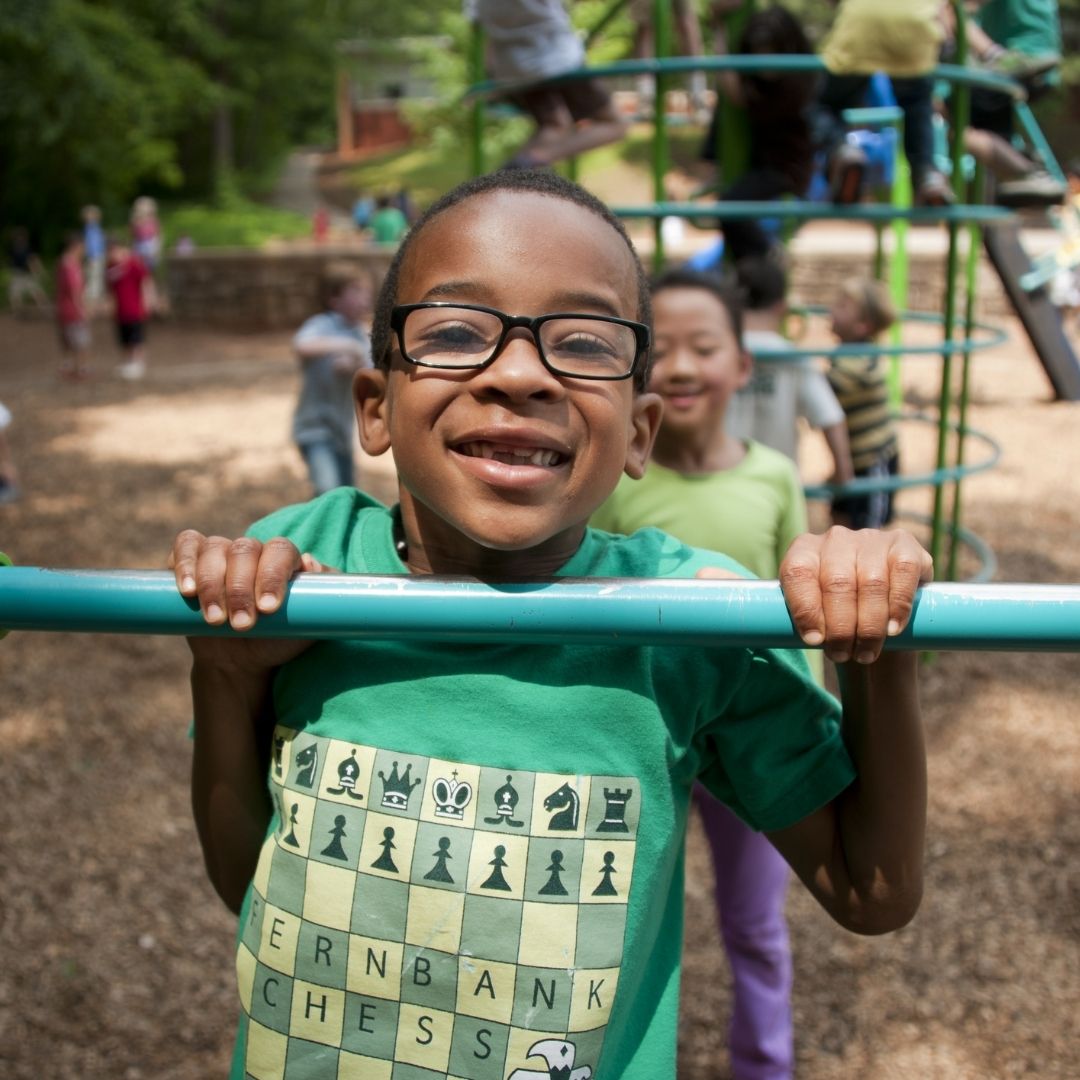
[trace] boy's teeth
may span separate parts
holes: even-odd
[[[467,455],[495,460],[510,465],[529,465],[545,467],[557,464],[561,460],[561,456],[557,451],[540,448],[534,449],[498,445],[487,442],[473,442],[462,445],[462,449]]]

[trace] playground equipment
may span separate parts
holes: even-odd
[[[425,639],[469,643],[563,644],[568,640],[597,645],[654,643],[743,647],[791,647],[800,645],[778,583],[763,581],[572,579],[540,584],[490,585],[429,577],[300,574],[292,583],[281,611],[261,618],[248,634],[265,637]],[[179,595],[173,575],[165,571],[64,571],[0,566],[0,625],[8,629],[221,636],[236,632],[206,625],[196,603]],[[919,589],[908,628],[887,642],[886,648],[1021,651],[1080,651],[1080,585],[978,585],[935,584]]]
[[[969,535],[961,525],[961,479],[971,471],[965,465],[971,353],[979,346],[973,341],[977,254],[984,236],[992,260],[1048,374],[1057,397],[1080,401],[1080,364],[1060,328],[1052,325],[1056,315],[1044,294],[1023,289],[1020,281],[1033,269],[1018,244],[1012,211],[985,203],[985,181],[981,167],[968,168],[959,138],[952,138],[950,160],[955,205],[943,207],[911,207],[905,197],[886,204],[839,205],[791,199],[766,202],[672,202],[665,198],[664,179],[669,170],[668,121],[663,102],[671,77],[691,72],[823,71],[819,57],[802,55],[671,57],[670,3],[655,0],[653,10],[657,58],[610,63],[564,74],[547,82],[567,82],[586,75],[603,78],[649,74],[655,78],[655,110],[651,158],[653,203],[612,208],[621,217],[652,222],[654,268],[664,265],[664,218],[682,218],[693,222],[741,219],[780,219],[787,223],[816,219],[864,221],[876,227],[875,273],[891,278],[896,297],[906,276],[902,242],[897,243],[901,261],[899,272],[889,267],[883,244],[886,226],[905,228],[910,224],[945,224],[948,238],[943,302],[940,388],[938,398],[938,440],[934,474],[926,481],[935,489],[929,549],[947,579],[956,577],[959,545]],[[972,87],[996,90],[1012,99],[1022,129],[1055,175],[1062,173],[1026,105],[1024,88],[1009,78],[967,66],[966,16],[960,0],[954,0],[956,63],[939,65],[932,74],[952,86],[952,133],[962,132],[968,125]],[[470,58],[477,82],[469,91],[472,101],[472,162],[475,173],[484,171],[483,139],[485,100],[511,88],[483,79],[483,46],[477,30]],[[722,100],[719,158],[732,179],[745,161],[745,138],[738,111]],[[619,12],[626,0],[611,0],[589,40]],[[753,6],[750,0],[728,22],[734,35]],[[857,488],[816,488],[807,493],[820,498]],[[982,565],[977,577],[988,574],[987,547],[976,542]],[[887,481],[860,487],[859,493],[898,486]],[[953,356],[960,353],[959,389],[954,389]],[[961,236],[967,232],[967,265],[962,269]],[[892,122],[892,117],[881,114],[873,122]],[[813,355],[828,356],[831,350],[820,347]],[[946,537],[950,541],[947,558],[942,559]]]

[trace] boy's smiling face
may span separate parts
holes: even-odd
[[[728,404],[733,394],[750,380],[751,362],[736,335],[724,303],[707,288],[674,286],[662,289],[653,296],[654,337],[653,366],[649,388],[659,394],[664,403],[662,437],[711,435],[721,428]]]
[[[410,568],[419,571],[539,578],[557,570],[579,546],[587,520],[613,489],[622,473],[642,474],[659,421],[660,405],[654,395],[635,393],[632,380],[592,382],[556,376],[544,367],[528,330],[513,330],[495,360],[485,370],[443,371],[414,367],[394,352],[390,372],[361,371],[356,382],[362,444],[369,453],[395,452]],[[578,312],[638,319],[637,270],[625,242],[601,217],[573,202],[530,192],[497,191],[472,197],[443,212],[424,227],[401,270],[396,302],[452,301],[483,305],[514,315]]]

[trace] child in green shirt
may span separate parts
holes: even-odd
[[[234,1077],[434,1075],[500,1079],[544,1072],[641,1080],[674,1075],[682,901],[683,835],[693,784],[699,777],[743,819],[763,830],[834,919],[859,932],[880,933],[909,921],[920,902],[926,769],[913,655],[881,650],[908,620],[916,586],[931,575],[930,558],[908,534],[835,531],[796,540],[780,572],[801,638],[849,665],[844,712],[809,677],[800,651],[676,647],[433,643],[192,638],[195,729],[192,804],[209,874],[222,899],[239,914],[237,973],[243,1011],[233,1066]],[[400,503],[388,509],[347,488],[274,514],[237,541],[183,531],[170,556],[180,593],[198,601],[208,623],[242,630],[281,605],[291,575],[335,566],[352,573],[464,575],[490,583],[581,577],[686,577],[733,573],[735,564],[653,531],[622,539],[586,527],[623,472],[642,475],[659,423],[662,402],[648,390],[649,295],[643,272],[620,222],[593,196],[549,173],[510,170],[465,183],[434,205],[410,232],[389,270],[374,314],[373,369],[357,372],[354,385],[361,440],[368,453],[395,452]]]
[[[731,396],[750,379],[752,359],[742,344],[742,308],[735,291],[715,275],[677,268],[661,275],[652,285],[654,340],[650,389],[664,400],[664,414],[648,469],[641,481],[626,477],[590,522],[595,527],[628,534],[645,527],[659,527],[687,543],[725,553],[761,578],[776,578],[786,548],[807,528],[806,504],[794,463],[785,454],[757,442],[735,438],[724,427]],[[728,1040],[736,1080],[780,1080],[791,1076],[794,1062],[791,1004],[792,965],[784,908],[789,876],[786,862],[763,834],[754,831],[699,784],[694,795],[712,853],[719,927],[732,972],[734,1000]]]

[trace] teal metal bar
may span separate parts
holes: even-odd
[[[965,223],[972,221],[997,222],[1012,220],[1015,212],[1003,207],[987,205],[964,205],[915,207],[905,211],[883,204],[841,204],[798,200],[778,201],[719,202],[707,203],[659,202],[649,205],[610,207],[616,215],[625,219],[652,219],[668,216],[709,219],[757,219],[761,217],[869,221],[892,221],[900,216],[915,224],[933,224],[942,222]]]
[[[636,645],[655,642],[702,646],[790,647],[798,644],[778,583],[763,581],[648,580],[595,579],[498,586],[425,577],[372,577],[345,575],[299,575],[291,585],[282,612],[260,619],[250,634],[272,637],[429,639],[462,642]],[[15,567],[0,569],[0,625],[25,630],[220,636],[234,631],[207,627],[195,606],[180,596],[168,571],[71,571]],[[918,591],[911,625],[888,645],[892,648],[1021,651],[1080,651],[1080,585],[929,585]]]

